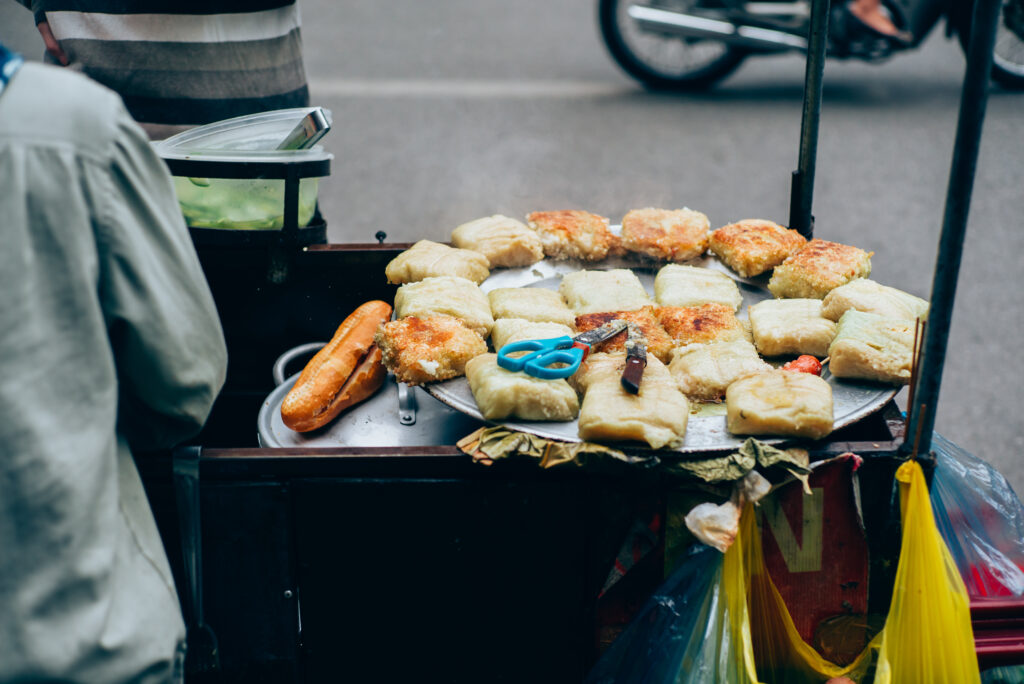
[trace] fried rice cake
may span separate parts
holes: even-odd
[[[496,320],[491,332],[491,342],[495,351],[499,351],[502,347],[513,342],[534,339],[548,339],[558,337],[574,335],[574,330],[570,327],[560,323],[548,322],[538,322],[514,318],[500,318]]]
[[[621,376],[627,360],[625,354],[598,353],[589,355],[573,379],[583,398],[579,415],[578,434],[584,441],[642,441],[655,450],[663,447],[676,448],[683,445],[689,416],[689,401],[679,390],[667,369],[653,354],[649,354],[638,394],[630,394],[622,387]]]
[[[480,218],[460,225],[451,233],[452,245],[458,248],[473,250],[487,257],[492,267],[522,267],[531,265],[544,258],[543,246],[537,233],[518,220],[501,215]]]
[[[469,327],[486,339],[494,322],[487,296],[483,292],[480,287],[471,281],[458,277],[431,277],[418,282],[405,284],[399,287],[396,293],[394,303],[395,317],[402,318],[413,315],[422,318],[446,315],[452,316],[461,320]]]
[[[526,373],[509,371],[497,365],[497,354],[484,354],[471,359],[466,365],[466,373],[472,394],[483,417],[488,420],[499,420],[514,418],[529,421],[571,421],[579,415],[579,399],[576,392],[565,379],[542,379],[531,376]]]
[[[701,256],[707,249],[710,224],[707,216],[703,213],[686,208],[675,210],[646,208],[631,210],[623,217],[621,227],[621,242],[627,250],[661,260],[679,262],[690,260]]]
[[[729,306],[735,311],[743,304],[743,297],[735,281],[726,274],[710,269],[678,264],[667,264],[660,269],[655,277],[654,285],[655,299],[660,306],[668,306],[691,307],[713,302]]]
[[[761,274],[782,263],[785,259],[804,247],[807,241],[798,231],[786,228],[771,221],[760,219],[745,219],[735,223],[724,226],[712,232],[709,239],[709,249],[727,266],[743,277],[750,278]]]
[[[612,269],[603,271],[595,270],[586,270],[567,273],[562,277],[558,291],[572,311],[578,315],[611,311],[634,310],[640,309],[652,303],[643,285],[635,273],[628,269]]]
[[[858,278],[829,292],[822,301],[822,315],[836,322],[849,309],[891,317],[913,320],[919,318],[926,321],[930,304],[925,300],[893,287],[886,286],[866,278]]]
[[[862,379],[897,385],[910,384],[914,357],[915,320],[887,317],[850,309],[838,321],[836,334],[828,350],[830,360],[828,365],[832,375],[838,378]]]
[[[440,381],[464,375],[466,363],[473,358],[487,352],[487,345],[483,338],[458,319],[450,316],[435,316],[427,318],[410,316],[384,323],[378,327],[374,340],[382,352],[384,365],[401,382],[411,385]]]
[[[388,283],[397,284],[417,282],[429,277],[452,276],[464,278],[478,284],[484,281],[490,275],[490,264],[487,256],[475,251],[457,248],[428,240],[420,240],[410,248],[402,252],[389,262],[385,269],[385,274]]]
[[[577,259],[587,261],[598,261],[606,258],[616,240],[609,228],[609,219],[583,210],[535,211],[527,216],[528,225],[539,235],[546,256],[555,259]]]
[[[873,254],[853,246],[818,239],[814,239],[775,268],[767,286],[770,292],[778,298],[805,298],[822,299],[832,290],[858,278],[867,278],[871,271],[871,258]]]
[[[819,439],[831,434],[834,425],[832,388],[827,381],[814,374],[781,370],[773,370],[739,379],[728,386],[726,393],[727,416],[726,421],[728,431],[737,435],[772,435]]]
[[[522,319],[539,322],[555,322],[572,327],[575,316],[573,312],[567,305],[559,292],[539,287],[519,287],[515,288],[497,288],[486,293],[494,319],[509,318]]]
[[[636,325],[646,338],[647,351],[666,364],[670,361],[674,345],[672,340],[662,327],[654,313],[654,307],[646,307],[638,310],[594,313],[577,316],[575,320],[576,330],[580,333],[597,328],[615,319],[623,320]],[[597,345],[593,351],[612,352],[625,352],[626,330]]]
[[[699,306],[689,307],[680,307],[664,306],[655,308],[655,314],[662,327],[669,336],[676,347],[691,344],[704,344],[712,342],[723,342],[739,339],[748,339],[748,332],[731,307],[720,303],[708,303]]]
[[[772,366],[761,359],[752,343],[744,339],[738,339],[727,342],[714,342],[707,344],[693,344],[675,349],[669,369],[680,390],[690,398],[697,400],[715,400],[723,396],[730,385],[741,377],[770,370]]]
[[[749,307],[748,314],[754,344],[760,354],[767,357],[787,355],[810,355],[820,358],[827,356],[829,346],[836,332],[836,323],[822,315],[821,299],[767,299]]]

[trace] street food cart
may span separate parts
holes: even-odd
[[[290,442],[273,420],[288,380],[354,307],[372,298],[392,302],[397,288],[384,278],[384,266],[410,245],[389,243],[382,232],[377,244],[326,244],[325,222],[317,213],[304,225],[296,219],[300,181],[329,173],[329,159],[270,164],[261,161],[197,168],[194,160],[168,160],[173,175],[194,178],[277,178],[284,182],[284,223],[279,231],[242,231],[191,226],[192,236],[222,319],[230,357],[227,382],[201,435],[189,446],[139,462],[174,567],[189,629],[191,678],[197,681],[396,681],[406,678],[467,682],[580,682],[628,616],[661,579],[660,562],[641,559],[610,592],[606,580],[637,513],[664,505],[680,483],[642,468],[543,470],[523,461],[481,467],[455,443],[485,424],[472,415],[390,382],[370,402],[355,409],[363,423],[329,430],[318,442]],[[823,441],[805,443],[813,462],[851,452],[865,459],[859,476],[864,496],[886,501],[895,469],[911,446],[926,456],[955,281],[983,112],[989,48],[973,49],[967,75],[930,325],[924,344],[922,379],[907,423],[889,393]],[[799,170],[794,176],[791,225],[808,236],[826,18],[820,1],[812,34]],[[976,647],[982,666],[1024,662],[1021,601],[1006,599],[974,606]],[[897,544],[888,523],[889,508],[868,506],[863,521],[872,546],[872,583],[884,586]],[[692,448],[678,458],[699,459],[702,451]],[[870,600],[885,603],[885,590],[872,593]]]

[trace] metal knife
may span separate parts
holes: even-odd
[[[622,387],[628,392],[634,395],[638,394],[647,360],[646,338],[639,326],[629,322],[627,326],[627,338],[625,345],[627,357],[626,362],[621,378]]]

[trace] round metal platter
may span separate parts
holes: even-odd
[[[543,261],[528,267],[495,271],[480,287],[486,292],[496,288],[515,287],[540,287],[557,290],[562,275],[579,270],[606,270],[616,268],[628,268],[634,271],[652,298],[654,278],[662,263],[629,257],[602,261],[598,264],[573,261]],[[561,422],[485,421],[478,408],[466,377],[454,379],[425,386],[425,390],[432,396],[457,411],[483,422],[503,424],[512,429],[559,441],[579,442],[577,421]],[[898,392],[898,388],[873,383],[842,380],[832,377],[826,366],[822,376],[833,388],[834,430],[849,425],[882,408]],[[725,405],[721,404],[701,404],[689,417],[683,446],[674,451],[682,453],[735,450],[747,437],[731,435],[726,428]],[[745,302],[737,316],[745,320],[747,307],[772,296],[766,288],[767,278],[745,279],[739,277],[715,258],[710,256],[687,263],[723,272],[736,281]],[[779,443],[793,440],[789,438],[758,437],[764,443]]]

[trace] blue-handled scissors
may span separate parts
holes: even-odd
[[[575,373],[589,353],[592,346],[613,337],[627,328],[627,322],[620,320],[614,320],[598,328],[579,334],[574,337],[564,336],[547,339],[531,339],[508,343],[498,351],[497,362],[500,367],[512,371],[523,371],[529,375],[543,379],[567,378]],[[514,358],[509,354],[523,351],[531,352]],[[567,364],[556,368],[555,364]]]

